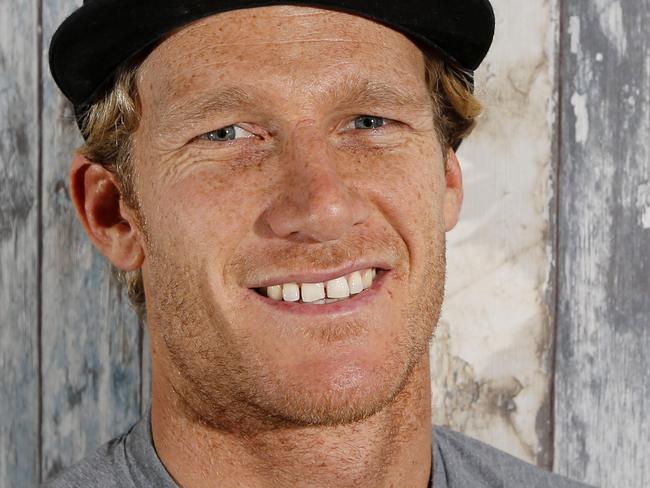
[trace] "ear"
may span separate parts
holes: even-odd
[[[90,161],[80,154],[76,152],[69,174],[71,197],[80,220],[89,239],[110,262],[123,271],[131,271],[141,267],[144,257],[144,253],[139,234],[135,212],[123,204],[115,175],[101,165]]]
[[[459,162],[454,151],[450,148],[448,151],[445,173],[446,186],[443,207],[443,213],[445,228],[447,232],[453,229],[458,222],[463,200],[463,191],[462,174]]]

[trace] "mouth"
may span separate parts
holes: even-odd
[[[253,293],[266,304],[286,311],[307,313],[340,312],[351,311],[367,303],[377,294],[390,270],[376,267],[360,269],[336,276],[328,276],[329,280],[317,281],[306,276],[307,280],[303,281],[296,279],[280,283],[268,283],[264,286],[249,288]],[[300,278],[298,275],[291,278]]]

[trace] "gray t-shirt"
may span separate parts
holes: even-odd
[[[585,488],[588,486],[550,473],[524,462],[501,451],[464,435],[441,427],[433,426],[432,467],[433,478],[430,482],[430,488]],[[88,457],[68,468],[41,487],[45,488],[134,488],[139,487],[178,488],[158,457],[153,444],[149,410],[129,431],[105,444]]]

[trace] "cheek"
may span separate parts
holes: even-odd
[[[421,292],[421,287],[429,269],[440,264],[432,265],[433,256],[438,256],[445,250],[441,248],[444,237],[443,203],[445,186],[444,177],[444,162],[440,153],[434,148],[415,152],[393,159],[389,165],[384,165],[374,178],[374,187],[375,203],[392,229],[397,233],[407,248],[410,286],[416,287],[410,292],[414,296]]]
[[[435,145],[431,144],[401,155],[385,158],[386,162],[381,164],[373,171],[372,180],[374,193],[381,199],[385,212],[394,217],[394,221],[403,227],[402,232],[410,234],[419,229],[429,228],[442,224],[442,211],[445,187],[444,180],[444,163],[440,153]]]
[[[196,158],[186,162],[182,160],[175,162],[173,169],[163,172],[152,190],[149,205],[149,219],[159,238],[167,241],[172,240],[193,253],[203,248],[217,249],[221,251],[229,248],[228,242],[235,242],[250,227],[260,201],[259,195],[264,191],[262,184],[265,179],[255,167],[244,168],[212,160],[201,160]]]

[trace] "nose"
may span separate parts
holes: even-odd
[[[347,185],[338,170],[336,149],[331,146],[319,129],[312,124],[307,124],[295,128],[286,142],[280,156],[284,175],[279,194],[265,213],[267,224],[276,236],[303,242],[322,242],[336,240],[343,236],[355,225],[363,223],[368,217],[368,209],[366,201],[354,188]]]

